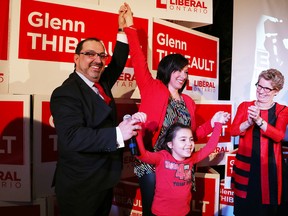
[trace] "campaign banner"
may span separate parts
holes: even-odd
[[[220,178],[220,174],[212,168],[208,167],[204,167],[206,168],[198,168],[196,174],[195,172],[196,188],[196,192],[192,192],[191,213],[190,215],[197,216],[218,216],[219,208],[219,196]]]
[[[186,87],[183,91],[183,93],[187,94],[191,97],[196,101],[205,101],[214,100],[218,100],[219,90],[219,76],[217,76],[217,79],[199,76],[189,75],[188,77],[188,81]]]
[[[204,166],[225,165],[225,154],[228,153],[234,149],[233,141],[231,137],[230,131],[232,120],[232,116],[227,123],[222,125],[221,133],[218,144],[213,153],[212,153],[205,159],[198,163],[198,166]],[[224,111],[230,113],[233,117],[233,104],[229,101],[206,101],[202,102],[196,101],[196,106],[195,115],[197,126],[201,125],[212,118],[215,113],[219,111]],[[205,146],[207,143],[211,134],[199,140],[195,141],[195,151],[197,151]]]
[[[11,6],[11,27],[10,40],[20,42],[18,43],[11,43],[9,48],[11,59],[9,62],[9,93],[16,94],[29,94],[50,95],[54,89],[64,81],[74,69],[74,54],[77,43],[81,40],[88,37],[96,37],[102,40],[107,52],[111,56],[107,59],[106,64],[110,62],[116,42],[118,30],[118,10],[120,5],[114,8],[104,8],[94,3],[77,3],[69,0],[57,1],[42,1],[31,0],[27,1],[12,1]],[[114,87],[113,93],[116,92],[115,97],[123,97],[128,98],[135,89],[136,83],[130,59],[128,56],[125,70]],[[139,29],[139,33],[140,43],[145,56],[147,56],[148,42],[148,19],[135,17],[134,21]],[[42,84],[45,78],[45,85]]]
[[[179,24],[190,28],[208,25],[213,23],[213,0],[203,0],[199,1],[191,0],[149,0],[141,1],[125,0],[130,6],[135,16],[152,17],[169,20]],[[99,5],[103,6],[118,7],[124,3],[120,0],[99,0]]]
[[[175,53],[179,53],[185,56],[189,61],[189,66],[190,70],[188,71],[189,75],[201,76],[209,78],[217,78],[218,74],[218,57],[219,49],[218,45],[219,39],[215,37],[199,32],[165,21],[158,19],[154,19],[153,26],[153,52],[152,50],[153,60],[152,69],[157,70],[157,67],[161,59],[168,54]]]
[[[215,37],[199,32],[190,29],[170,22],[158,19],[154,19],[152,25],[152,47],[151,51],[152,59],[148,63],[151,67],[152,76],[155,77],[159,63],[167,54],[179,53],[185,56],[189,60],[188,81],[183,91],[183,93],[188,95],[196,101],[218,100],[219,88],[219,74],[218,70],[219,60],[219,39]],[[132,98],[140,99],[139,89],[136,88],[132,95]]]
[[[34,95],[33,100],[33,164],[33,195],[34,199],[42,197],[46,197],[54,194],[54,187],[51,186],[52,184],[54,174],[58,157],[57,154],[57,136],[52,117],[50,110],[50,96],[42,95]]]
[[[233,169],[233,166],[236,158],[236,154],[238,150],[238,148],[230,152],[225,155],[225,164],[224,181],[224,185],[225,189],[231,189],[231,181]]]
[[[10,0],[1,0],[0,15],[0,33],[1,31],[0,38],[0,46],[1,50],[0,55],[0,60],[7,60],[8,58],[8,30],[9,16]],[[0,77],[0,82],[1,80],[1,75]]]
[[[0,200],[5,201],[31,201],[31,177],[30,144],[30,95],[0,95],[0,105],[1,109],[0,116],[0,175]]]
[[[152,69],[157,71],[158,64],[164,56],[174,53],[179,53],[185,56],[189,61],[189,68],[188,72],[189,76],[187,85],[184,91],[184,93],[190,94],[192,98],[202,98],[208,100],[218,100],[218,89],[219,77],[218,73],[219,55],[219,39],[215,37],[208,35],[174,24],[170,22],[157,19],[154,19],[153,25],[152,46],[153,46],[152,53]]]
[[[106,48],[108,55],[112,56],[118,30],[118,14],[105,12],[106,11],[95,10],[45,2],[35,1],[21,1],[20,23],[19,44],[19,59],[25,59],[51,61],[66,62],[73,62],[73,55],[78,42],[89,37],[95,37],[102,40]],[[147,39],[148,23],[147,19],[135,18],[135,23],[144,35],[140,35],[142,40],[140,40],[141,45],[145,53],[147,53]],[[115,12],[118,12],[119,6],[115,8]],[[107,28],[107,22],[109,19],[109,28]]]
[[[233,110],[233,103],[230,101],[196,101],[196,106],[195,115],[197,127],[203,124],[208,121],[210,121],[216,112],[221,111],[227,112],[230,113],[231,117],[227,123],[222,125],[222,129],[220,137],[219,142],[232,142],[230,130],[232,122]],[[207,143],[209,138],[209,136],[206,137],[195,142],[196,144]]]
[[[220,185],[220,192],[219,201],[220,205],[219,210],[220,214],[218,215],[225,216],[231,216],[235,214],[233,214],[234,206],[234,191],[231,189],[225,188],[224,183],[221,182]]]
[[[132,98],[133,92],[134,94],[136,87],[137,89],[137,85],[134,73],[134,69],[132,68],[125,67],[122,73],[114,85],[112,89],[112,93],[114,98],[128,99]]]

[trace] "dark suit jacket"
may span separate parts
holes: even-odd
[[[83,198],[112,187],[119,181],[122,167],[122,151],[117,149],[116,128],[117,124],[115,103],[111,93],[111,89],[124,69],[129,50],[128,45],[117,41],[112,59],[102,75],[100,81],[107,95],[112,98],[110,107],[79,77],[75,71],[66,79],[62,85],[54,90],[51,96],[50,106],[58,138],[58,155],[59,155],[55,177],[55,185],[56,195],[71,201],[72,204],[75,200]]]

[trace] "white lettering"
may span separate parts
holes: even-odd
[[[201,201],[200,199],[199,203],[201,207],[202,205],[202,209],[197,209],[195,200],[192,200],[192,210],[196,212],[201,212],[205,213],[206,211],[206,205],[210,204],[210,202],[208,201]]]
[[[53,141],[53,151],[57,151],[57,135],[49,135],[49,139],[52,139]]]
[[[209,71],[212,71],[213,70],[213,66],[215,62],[213,60],[203,59],[194,57],[193,56],[192,61],[190,65],[190,69],[191,68],[195,67],[197,69]]]
[[[31,12],[28,16],[28,22],[31,26],[36,27],[38,27],[51,28],[55,30],[60,30],[74,32],[85,32],[85,23],[82,21],[75,21],[67,19],[62,19],[62,20],[56,17],[50,19],[50,15],[49,13],[45,13],[43,19],[43,14],[35,11],[36,12]]]
[[[12,141],[15,141],[16,139],[16,137],[14,136],[3,136],[3,140],[6,140],[7,141],[6,152],[4,149],[0,149],[0,153],[4,153],[11,154],[12,152]]]
[[[176,48],[182,50],[187,50],[187,43],[184,41],[177,39],[172,38],[167,34],[159,33],[157,36],[157,41],[160,45],[165,46],[172,48]]]
[[[48,50],[62,52],[63,50],[68,53],[74,53],[78,42],[78,40],[77,38],[52,35],[52,39],[51,40],[47,39],[48,35],[46,34],[41,34],[29,32],[27,32],[27,36],[30,36],[32,41],[31,44],[31,49],[36,50],[36,49],[41,50]],[[41,41],[41,47],[37,47],[38,43],[39,45]],[[48,44],[50,48],[51,46],[51,49],[48,49]]]

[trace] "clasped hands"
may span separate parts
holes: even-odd
[[[136,136],[137,134],[137,130],[141,130],[142,128],[140,124],[146,122],[147,117],[146,113],[140,112],[136,112],[138,113],[133,114],[131,118],[129,119],[123,120],[118,126],[122,134],[123,138],[125,141],[129,139],[133,136]]]
[[[218,122],[222,124],[226,124],[229,120],[231,115],[230,114],[230,113],[222,111],[219,111],[215,113],[211,120],[211,126],[214,127],[215,122]]]
[[[120,6],[118,13],[119,13],[118,21],[119,27],[120,28],[128,27],[133,25],[133,12],[131,10],[130,5],[125,2],[124,4]]]

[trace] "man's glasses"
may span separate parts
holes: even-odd
[[[258,83],[255,84],[255,85],[258,91],[260,91],[262,88],[265,93],[269,93],[274,90],[276,89],[272,89],[268,87],[264,87],[262,86]]]
[[[109,55],[103,52],[101,53],[97,53],[92,51],[89,51],[85,52],[81,52],[79,53],[89,57],[90,58],[96,58],[94,57],[99,56],[101,60],[105,60],[107,59]]]

